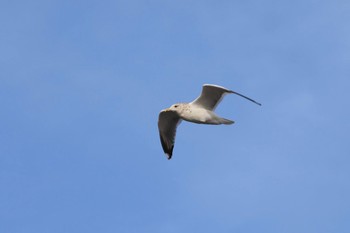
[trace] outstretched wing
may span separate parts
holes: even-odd
[[[201,95],[196,99],[192,102],[189,104],[197,105],[201,107],[211,111],[215,110],[215,109],[222,99],[224,95],[225,94],[230,93],[234,93],[234,92],[223,87],[215,85],[208,84],[204,84],[202,90]]]
[[[171,159],[175,141],[176,131],[177,126],[181,123],[181,120],[177,112],[166,109],[167,110],[162,110],[159,115],[158,122],[158,126],[160,137],[161,144],[165,154],[167,155],[168,159]]]

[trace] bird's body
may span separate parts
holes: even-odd
[[[172,106],[168,109],[165,110],[172,111],[173,111],[177,113],[180,119],[190,122],[196,123],[199,124],[211,124],[215,125],[222,124],[227,124],[228,120],[220,117],[216,115],[213,111],[209,110],[206,109],[191,103],[179,103]],[[231,124],[235,122],[231,121],[230,120]]]
[[[260,104],[251,99],[236,92],[227,89],[220,86],[207,84],[203,86],[202,93],[197,99],[190,103],[180,103],[172,105],[170,108],[162,110],[159,115],[158,125],[162,146],[165,153],[168,157],[169,160],[172,156],[174,144],[177,125],[181,123],[181,119],[187,121],[200,124],[209,124],[214,125],[225,124],[229,125],[234,123],[234,121],[219,117],[219,116],[214,113],[215,108],[220,102],[225,94],[232,93],[239,95],[252,101],[260,105]]]

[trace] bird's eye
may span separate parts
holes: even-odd
[[[179,105],[174,105],[175,108],[179,107],[177,106]]]

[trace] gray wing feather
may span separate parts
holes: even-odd
[[[202,90],[201,95],[196,99],[192,102],[189,104],[197,105],[211,111],[213,111],[221,101],[225,94],[230,93],[234,93],[234,92],[223,87],[215,85],[208,84],[204,84]]]
[[[168,159],[171,159],[175,141],[176,131],[177,127],[181,122],[181,120],[178,114],[174,111],[166,110],[164,110],[160,112],[158,120],[158,126],[161,143],[165,154],[168,156]]]

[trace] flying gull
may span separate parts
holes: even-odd
[[[173,105],[169,108],[165,109],[160,112],[158,120],[158,124],[160,139],[164,152],[167,156],[168,159],[171,159],[174,146],[176,131],[177,127],[181,122],[183,120],[195,123],[202,124],[208,124],[215,125],[224,124],[229,125],[234,123],[234,121],[219,117],[213,112],[222,99],[225,96],[223,95],[232,93],[238,95],[251,101],[259,105],[262,105],[254,100],[236,92],[217,85],[208,84],[204,84],[200,96],[191,103],[178,103]]]

